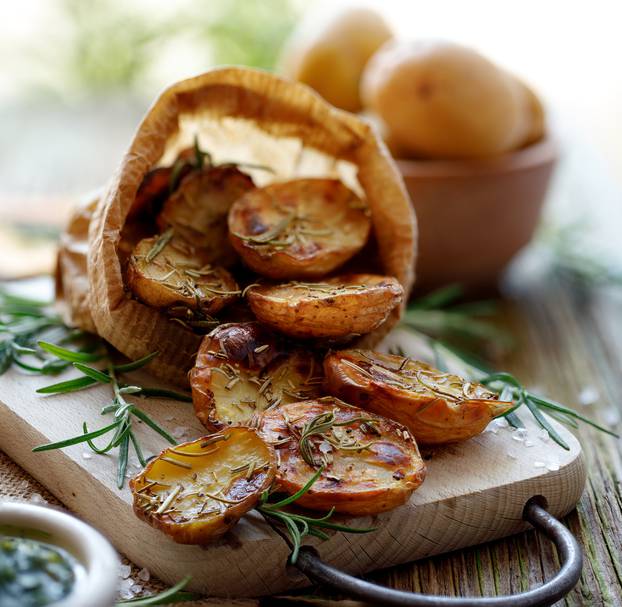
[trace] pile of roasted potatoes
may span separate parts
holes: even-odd
[[[355,515],[377,514],[403,504],[424,480],[425,466],[417,445],[438,445],[467,439],[481,432],[490,420],[511,408],[485,387],[405,357],[346,347],[349,340],[377,329],[403,300],[403,288],[394,277],[339,271],[370,239],[370,216],[364,200],[336,179],[297,179],[256,188],[242,165],[216,164],[197,148],[182,152],[173,166],[156,168],[146,176],[138,192],[135,207],[152,215],[159,232],[139,239],[127,259],[125,278],[130,294],[192,330],[206,333],[189,376],[195,413],[210,434],[165,450],[130,482],[136,514],[180,543],[204,544],[226,532],[257,503],[266,489],[293,496],[319,471],[315,484],[296,502],[298,506]]]

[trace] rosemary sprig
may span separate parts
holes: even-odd
[[[518,414],[518,410],[524,405],[541,427],[546,430],[550,438],[565,449],[570,448],[549,422],[543,411],[567,425],[578,427],[578,421],[586,423],[605,433],[618,437],[616,433],[596,423],[573,410],[550,399],[535,394],[527,389],[519,380],[509,373],[494,372],[476,355],[448,342],[446,338],[460,336],[469,338],[471,342],[479,340],[511,343],[510,336],[487,322],[473,317],[492,313],[495,308],[495,302],[475,302],[463,304],[457,303],[464,290],[458,285],[449,285],[410,303],[401,325],[426,339],[432,348],[435,367],[442,371],[448,372],[451,366],[467,379],[480,382],[499,395],[500,400],[514,402],[514,408],[502,415],[515,428],[525,427]]]
[[[509,334],[494,325],[485,318],[496,312],[496,302],[490,300],[462,303],[458,303],[465,290],[458,284],[451,284],[413,301],[408,306],[402,320],[403,326],[413,329],[430,337],[479,345],[492,342],[506,348],[512,344],[512,340]]]
[[[92,352],[100,345],[87,334],[66,327],[61,319],[53,310],[52,303],[13,295],[4,289],[0,289],[0,376],[14,366],[32,373],[51,375],[58,374],[71,365],[70,361],[62,360],[39,347],[38,342],[43,339],[55,339],[59,344],[81,344],[84,356],[97,356]]]
[[[121,601],[115,603],[115,607],[122,607],[128,605],[132,607],[146,607],[154,605],[165,605],[189,601],[199,600],[201,598],[199,594],[183,591],[183,590],[191,580],[191,576],[187,576],[172,587],[158,594],[130,599]]]
[[[146,413],[135,404],[126,399],[127,395],[158,396],[187,400],[186,395],[179,395],[175,392],[144,388],[120,383],[117,373],[137,369],[151,361],[155,354],[151,354],[137,361],[123,365],[108,364],[108,368],[104,371],[89,366],[80,362],[73,362],[73,366],[85,375],[83,377],[38,389],[38,393],[49,394],[65,393],[97,384],[111,385],[113,395],[112,402],[102,409],[101,414],[114,414],[114,422],[97,430],[90,431],[84,422],[81,434],[64,440],[35,447],[32,451],[37,452],[58,449],[82,443],[86,443],[91,450],[99,454],[107,453],[116,448],[118,449],[117,474],[117,485],[121,489],[124,485],[128,462],[130,446],[133,448],[139,461],[144,465],[145,459],[132,425],[134,418],[144,423],[171,444],[177,444],[175,439]],[[50,344],[44,344],[49,352],[52,348],[56,355],[65,359],[74,359],[76,353],[57,346],[50,348]],[[105,447],[98,447],[93,443],[94,439],[108,434],[109,440]]]
[[[316,518],[282,509],[293,504],[308,492],[324,470],[321,466],[304,486],[294,494],[275,502],[269,502],[270,490],[265,491],[261,496],[259,504],[256,508],[270,524],[274,523],[284,526],[288,535],[288,544],[292,550],[290,557],[290,561],[293,565],[297,560],[302,541],[308,534],[325,540],[330,538],[322,529],[329,529],[349,533],[368,533],[376,530],[373,528],[356,528],[341,524],[331,522],[330,519],[335,511],[332,507],[324,516]]]
[[[436,364],[445,369],[457,365],[461,367],[461,374],[471,380],[480,382],[499,395],[500,400],[513,402],[514,406],[511,410],[503,414],[509,424],[516,428],[525,427],[518,414],[518,410],[524,405],[534,418],[539,426],[544,429],[552,440],[565,449],[570,450],[568,445],[549,422],[543,412],[550,414],[564,424],[576,427],[578,421],[585,423],[601,431],[614,437],[619,438],[618,434],[600,425],[572,409],[546,397],[540,396],[530,391],[512,374],[504,372],[489,372],[466,360],[457,352],[447,345],[430,339],[434,354]]]
[[[321,437],[337,449],[354,450],[362,450],[368,448],[371,443],[361,444],[354,440],[347,443],[331,435],[334,427],[345,426],[357,422],[373,424],[374,420],[363,416],[350,419],[339,422],[336,421],[335,410],[319,414],[304,424],[299,439],[299,447],[300,453],[304,461],[311,467],[316,468],[321,465],[316,460],[313,453],[313,444],[311,439],[316,436]]]

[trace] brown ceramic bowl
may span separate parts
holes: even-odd
[[[470,290],[486,288],[492,286],[513,257],[530,241],[537,226],[557,156],[557,149],[549,137],[542,141],[520,150],[490,159],[480,160],[396,160],[415,207],[419,229],[419,248],[417,262],[417,288],[429,289],[457,281]]]

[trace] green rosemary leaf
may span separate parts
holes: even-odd
[[[54,302],[52,301],[44,301],[8,293],[5,289],[0,288],[0,297],[4,302],[32,307],[37,309],[51,307]]]
[[[102,448],[97,447],[92,441],[91,439],[87,439],[86,442],[90,449],[94,452],[101,455],[108,453],[112,449],[117,438],[121,427],[119,423],[112,438],[106,446]],[[86,422],[83,422],[82,429],[83,427],[83,435],[88,435],[89,433],[88,427]]]
[[[510,425],[515,428],[525,428],[524,424],[520,418],[518,416],[516,412],[509,412],[505,417]]]
[[[43,341],[39,341],[38,344],[40,348],[64,360],[72,362],[80,362],[84,363],[89,362],[95,362],[102,359],[103,354],[97,353],[80,352],[69,350],[60,346]]]
[[[186,402],[191,403],[193,398],[190,395],[170,390],[165,389],[153,388],[149,388],[141,387],[139,394],[140,394],[146,397],[155,397],[166,398],[182,402]]]
[[[193,593],[182,591],[191,580],[191,576],[187,576],[182,580],[169,589],[158,594],[145,597],[139,597],[123,601],[117,602],[114,607],[122,607],[128,605],[132,607],[147,607],[155,605],[164,605],[187,601],[197,600],[201,597]]]
[[[559,412],[582,421],[601,431],[619,439],[620,435],[612,431],[583,416],[575,411],[556,402],[549,399],[545,399],[529,393],[529,398],[535,402],[539,406]]]
[[[99,370],[84,364],[80,363],[73,363],[74,367],[85,375],[93,379],[98,382],[103,383],[111,383],[112,380],[108,374]]]
[[[322,465],[315,473],[303,487],[297,492],[289,497],[285,498],[278,502],[270,504],[266,503],[264,507],[271,509],[276,509],[281,508],[290,504],[296,501],[306,493],[317,480],[320,476],[324,469]]]
[[[140,464],[144,467],[148,464],[143,454],[142,449],[133,431],[130,431],[129,436]]]
[[[551,425],[533,400],[525,396],[524,401],[527,406],[536,420],[548,433],[551,438],[558,444],[566,450],[570,450],[570,447]]]
[[[163,437],[171,444],[175,445],[177,442],[166,430],[161,427],[152,419],[145,413],[136,407],[132,407],[131,413],[142,421]]]
[[[91,432],[53,443],[46,444],[37,446],[32,449],[33,452],[39,452],[63,448],[88,441],[103,435],[117,427],[122,422],[118,421],[112,422],[112,424]]]
[[[125,435],[119,445],[119,449],[117,473],[117,486],[119,489],[123,488],[127,469],[129,452],[130,434],[128,430],[128,434]]]
[[[0,375],[4,374],[11,366],[14,361],[13,352],[11,348],[2,348],[0,345]]]
[[[460,284],[454,283],[433,291],[427,295],[417,299],[411,303],[408,307],[409,310],[425,310],[441,308],[450,304],[458,299],[463,295],[464,291],[463,287]]]
[[[83,389],[91,386],[97,383],[93,378],[87,377],[80,377],[75,379],[69,380],[46,386],[35,391],[40,394],[54,394],[67,393]]]
[[[129,372],[134,371],[143,367],[153,360],[154,358],[158,356],[159,352],[156,351],[141,358],[129,363],[114,366],[115,371],[121,373]]]

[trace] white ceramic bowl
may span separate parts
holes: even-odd
[[[28,530],[43,532],[47,535],[42,541],[65,549],[74,557],[81,566],[76,570],[76,580],[73,590],[64,600],[54,603],[54,607],[111,607],[114,603],[117,585],[119,561],[116,552],[105,538],[91,527],[74,517],[54,509],[15,502],[1,502],[0,507],[0,527],[9,526],[23,531],[28,538]]]

